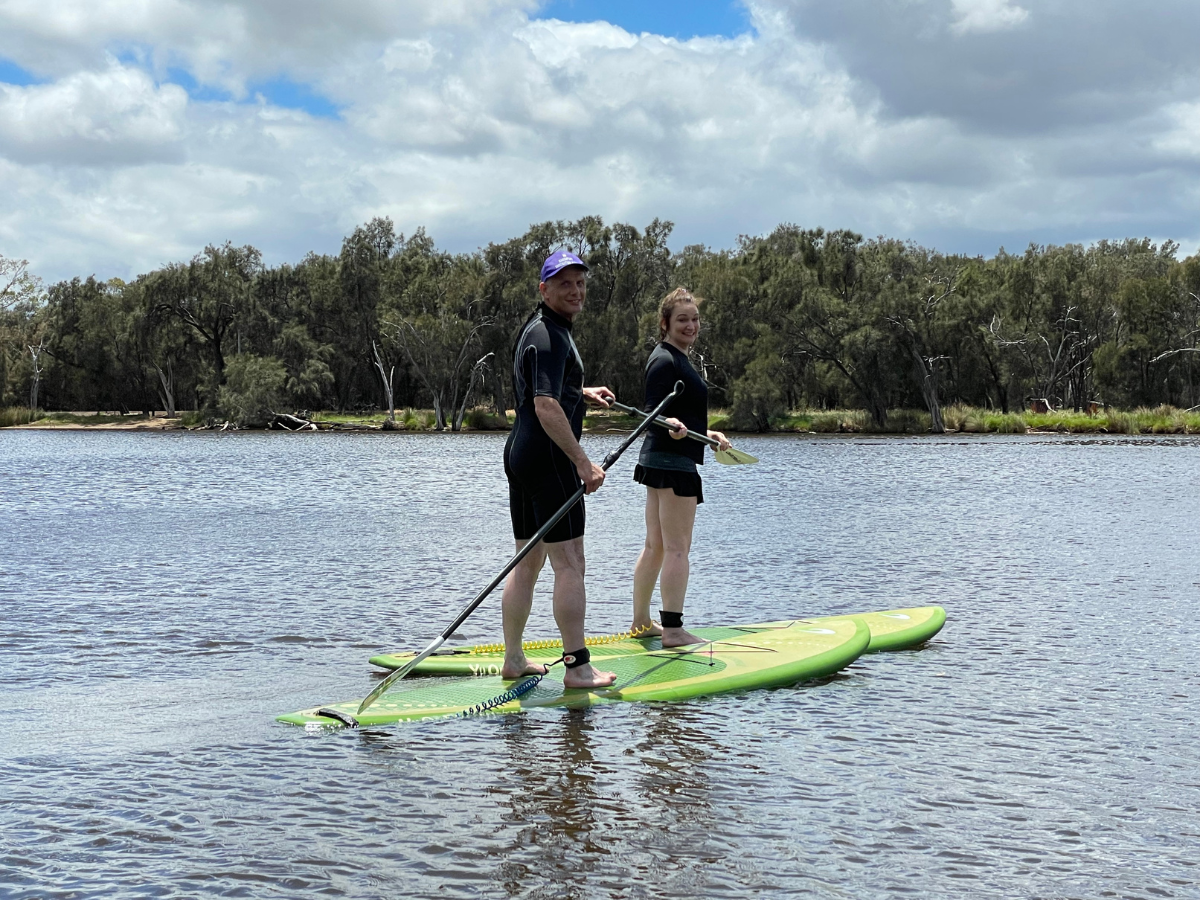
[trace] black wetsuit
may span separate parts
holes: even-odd
[[[516,421],[505,446],[504,463],[510,494],[510,512],[515,537],[522,540],[530,538],[569,498],[582,483],[572,462],[545,432],[536,413],[534,397],[551,396],[559,402],[577,440],[581,436],[585,405],[583,394],[584,374],[582,362],[571,333],[571,323],[541,302],[522,328],[514,349],[513,374],[516,397]],[[580,499],[543,539],[549,544],[583,536],[585,524],[584,504]]]
[[[645,411],[650,412],[669,394],[678,379],[684,382],[684,392],[669,403],[662,415],[679,419],[689,430],[707,435],[707,384],[691,364],[685,352],[664,341],[657,346],[648,359],[645,372]],[[677,439],[672,437],[667,429],[655,426],[647,430],[635,472],[635,480],[650,487],[672,489],[677,496],[696,497],[699,504],[703,502],[702,484],[696,466],[704,462],[704,444],[687,438]]]

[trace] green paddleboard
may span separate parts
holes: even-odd
[[[709,642],[820,623],[850,619],[861,621],[869,627],[871,638],[869,652],[901,650],[920,645],[938,633],[945,623],[946,615],[943,607],[934,606],[839,616],[789,620],[738,626],[700,627],[689,630]],[[501,644],[481,645],[440,650],[417,666],[410,675],[494,676],[499,674],[504,653]],[[607,659],[663,650],[659,637],[634,638],[626,634],[586,639],[592,658],[607,665]],[[561,640],[533,640],[524,643],[528,660],[536,662],[552,662],[562,654]],[[387,669],[398,669],[414,657],[416,653],[406,652],[380,655],[371,658],[370,663]]]
[[[870,640],[869,626],[851,617],[817,623],[800,623],[750,634],[740,629],[737,634],[706,644],[596,660],[602,669],[617,673],[615,685],[597,690],[567,689],[562,684],[562,666],[555,667],[536,687],[519,697],[487,709],[491,712],[513,712],[529,708],[561,706],[578,707],[610,702],[644,700],[674,701],[727,692],[788,685],[838,672],[867,650]],[[402,682],[358,716],[359,700],[329,704],[278,717],[278,721],[312,728],[339,727],[339,718],[320,714],[326,708],[355,719],[359,725],[376,725],[434,717],[468,714],[527,680],[487,676],[430,684]]]

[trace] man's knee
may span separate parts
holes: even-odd
[[[534,548],[514,567],[513,572],[526,577],[531,577],[536,580],[544,564],[546,557],[546,550],[544,544]],[[518,540],[517,545],[518,552],[527,542]]]
[[[582,537],[546,545],[551,565],[556,575],[578,573],[581,577],[585,571],[585,558]]]

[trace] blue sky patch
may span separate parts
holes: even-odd
[[[281,76],[267,81],[248,84],[247,87],[251,94],[260,94],[271,104],[279,107],[302,110],[315,117],[328,118],[339,118],[339,109],[334,103],[314,91],[310,86]]]
[[[645,0],[549,0],[542,8],[537,17],[574,22],[607,21],[635,34],[645,31],[682,39],[698,36],[718,36],[732,37],[751,31],[749,16],[743,4],[734,0],[658,0],[651,2]]]
[[[20,86],[25,86],[40,83],[42,79],[38,78],[12,61],[0,57],[0,82]]]
[[[256,95],[260,95],[270,104],[278,107],[301,110],[315,117],[326,118],[339,118],[339,109],[335,104],[315,91],[308,85],[280,76],[272,79],[247,84],[248,96],[244,102],[255,102]],[[232,97],[224,88],[199,83],[186,69],[170,67],[167,71],[167,81],[183,88],[192,100],[201,101],[231,102]]]
[[[198,101],[230,101],[231,97],[228,92],[223,89],[198,83],[188,71],[178,68],[168,68],[167,73],[167,81],[183,88],[188,94],[191,99]]]

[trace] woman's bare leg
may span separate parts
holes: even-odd
[[[663,611],[682,613],[690,574],[689,556],[697,505],[697,497],[679,497],[669,489],[659,490],[658,514],[663,546],[660,588]],[[671,647],[699,643],[701,639],[681,628],[663,628],[663,647]]]
[[[648,487],[645,511],[646,534],[645,543],[635,565],[633,584],[633,619],[631,631],[639,635],[658,635],[662,633],[661,626],[651,618],[650,607],[653,590],[658,579],[663,560],[663,546],[659,515],[659,503],[658,496],[662,491]]]

